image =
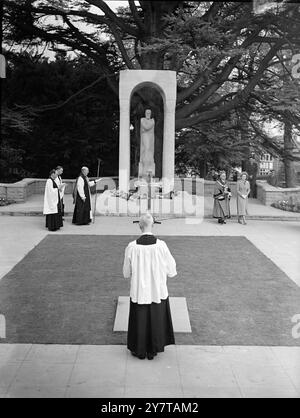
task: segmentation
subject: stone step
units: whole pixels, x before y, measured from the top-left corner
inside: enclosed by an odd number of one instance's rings
[[[287,215],[248,215],[246,220],[258,220],[281,221],[300,221],[300,213],[292,212]],[[0,211],[0,216],[37,216],[44,217],[42,211]],[[161,220],[191,218],[195,218],[187,216],[178,214],[154,214],[153,215],[158,221]],[[127,214],[96,214],[96,217],[127,217]],[[73,217],[73,212],[65,212],[65,218]],[[204,219],[212,219],[211,215],[204,215]],[[140,215],[131,215],[130,218],[137,219]],[[231,219],[237,219],[237,215],[232,215]]]
[[[187,333],[192,333],[189,317],[186,301],[186,297],[170,297],[169,300],[173,326],[174,332]],[[119,296],[118,300],[113,331],[116,332],[127,331],[128,327],[129,309],[130,301],[129,297],[125,296]]]

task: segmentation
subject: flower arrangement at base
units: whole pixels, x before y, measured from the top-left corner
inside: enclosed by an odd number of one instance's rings
[[[110,191],[110,195],[114,197],[117,197],[122,198],[126,200],[128,200],[128,193],[126,193],[126,192],[115,189],[111,190]]]

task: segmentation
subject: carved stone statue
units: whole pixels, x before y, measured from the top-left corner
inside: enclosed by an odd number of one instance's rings
[[[149,172],[151,172],[151,176],[155,176],[154,149],[155,138],[154,133],[155,122],[153,118],[151,118],[151,110],[146,108],[145,113],[145,117],[141,118],[140,123],[140,152],[139,173],[139,177],[147,178]]]

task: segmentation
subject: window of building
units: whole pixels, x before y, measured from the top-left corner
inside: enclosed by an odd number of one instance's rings
[[[273,156],[267,153],[265,153],[261,155],[260,160],[259,174],[262,176],[268,175],[271,170],[273,170]]]

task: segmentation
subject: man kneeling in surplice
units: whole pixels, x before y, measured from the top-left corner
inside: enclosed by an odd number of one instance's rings
[[[147,358],[151,361],[157,353],[164,351],[164,347],[175,343],[167,286],[167,277],[173,277],[177,275],[176,267],[176,263],[165,242],[155,237],[152,232],[154,220],[151,214],[145,214],[140,219],[139,223],[142,234],[137,240],[130,243],[126,248],[123,269],[124,278],[131,278],[130,295],[130,306],[127,341],[127,346],[133,355],[141,359]]]

